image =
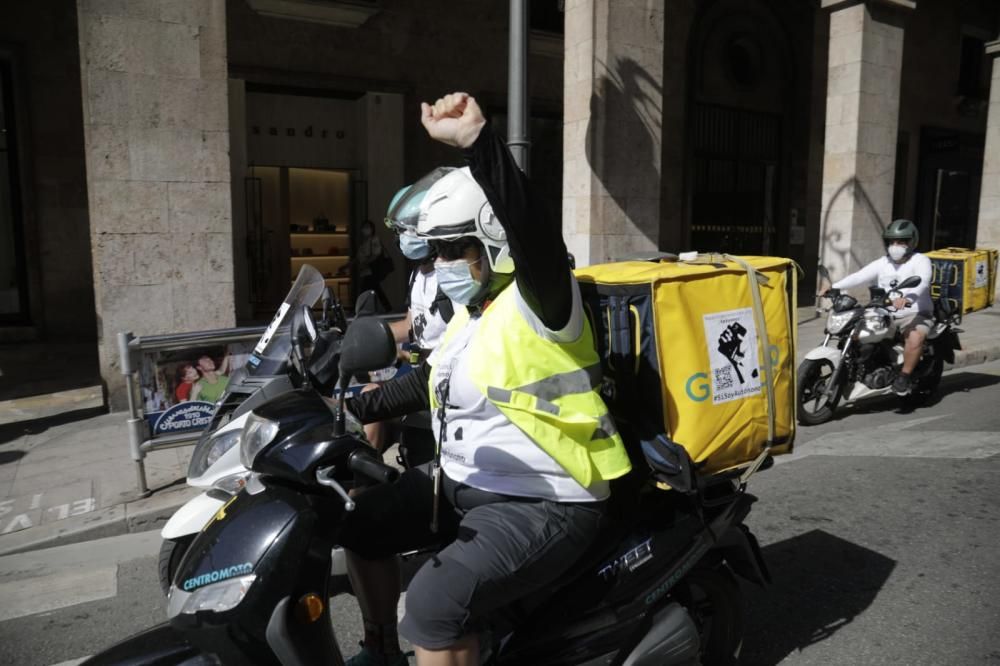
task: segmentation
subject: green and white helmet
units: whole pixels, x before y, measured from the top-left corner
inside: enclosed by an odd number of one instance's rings
[[[398,233],[408,232],[415,233],[417,226],[421,208],[421,204],[429,189],[446,174],[455,170],[453,167],[438,167],[415,182],[402,188],[395,194],[388,207],[384,221],[387,227]]]
[[[911,250],[916,249],[919,241],[919,232],[917,227],[912,221],[901,218],[892,221],[882,234],[885,244],[889,245],[894,241],[904,240],[908,242]]]

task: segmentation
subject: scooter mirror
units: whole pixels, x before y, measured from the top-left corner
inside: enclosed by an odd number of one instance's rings
[[[367,290],[359,295],[355,304],[355,317],[368,317],[377,314],[378,310],[378,301],[374,290]]]
[[[895,286],[895,289],[898,290],[916,287],[921,283],[922,279],[919,275],[913,275],[901,281],[902,282]]]
[[[358,372],[374,370],[388,366],[394,362],[397,352],[394,338],[388,324],[383,320],[370,317],[362,317],[354,320],[349,327],[342,342],[340,364],[341,377],[350,376]]]

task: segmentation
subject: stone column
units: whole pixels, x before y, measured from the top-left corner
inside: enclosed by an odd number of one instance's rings
[[[1000,57],[1000,39],[987,43],[986,53],[993,56],[986,135],[979,207],[976,247],[1000,249]],[[996,298],[1000,303],[1000,280],[998,280]]]
[[[233,268],[225,18],[225,0],[175,0],[169,3],[104,0],[77,0],[90,226],[101,369],[112,410],[125,405],[124,382],[120,374],[116,338],[119,330],[145,335],[232,327],[234,323]]]
[[[563,225],[568,247],[581,267],[636,252],[657,250],[659,243],[661,183],[660,179],[662,110],[664,12],[661,3],[602,0],[567,1],[565,9]]]
[[[909,0],[871,0],[864,2],[837,0],[822,0],[822,8],[831,10],[830,21],[825,140],[819,246],[820,262],[830,270],[834,280],[856,270],[884,252],[880,233],[891,221],[903,43],[903,19],[917,4]]]

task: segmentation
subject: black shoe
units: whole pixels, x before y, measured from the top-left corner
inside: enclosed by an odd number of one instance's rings
[[[900,373],[895,379],[892,384],[892,392],[901,397],[907,395],[911,392],[911,384],[912,386],[911,378],[909,374]]]

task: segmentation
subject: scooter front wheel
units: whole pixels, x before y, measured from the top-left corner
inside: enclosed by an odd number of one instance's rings
[[[827,391],[835,369],[832,362],[826,359],[805,359],[799,367],[797,382],[797,414],[799,422],[805,425],[817,425],[827,422],[832,418],[841,397],[841,387],[835,387],[832,396],[828,396]]]
[[[169,592],[170,586],[182,560],[194,539],[195,535],[187,535],[172,539],[164,539],[160,548],[158,562],[158,570],[160,586],[164,596]]]

